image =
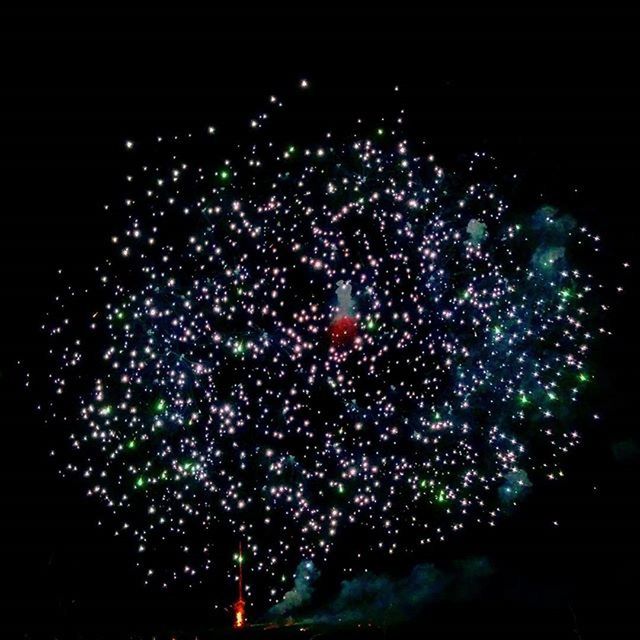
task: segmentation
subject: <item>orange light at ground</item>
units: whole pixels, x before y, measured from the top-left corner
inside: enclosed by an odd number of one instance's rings
[[[234,614],[233,623],[233,629],[241,629],[246,625],[245,614],[245,602],[243,598],[243,578],[242,567],[243,563],[242,544],[240,541],[237,557],[235,555],[238,565],[238,598],[233,607]]]
[[[245,623],[245,614],[244,610],[245,608],[245,604],[244,600],[238,600],[234,605],[234,623],[233,625],[234,629],[240,629],[244,627]]]

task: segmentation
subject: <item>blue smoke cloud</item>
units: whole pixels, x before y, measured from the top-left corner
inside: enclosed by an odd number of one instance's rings
[[[505,477],[505,481],[499,489],[500,499],[505,503],[510,503],[528,491],[532,484],[526,472],[521,469],[517,469],[508,473]]]
[[[459,562],[449,571],[442,570],[429,563],[417,564],[407,576],[393,577],[386,574],[365,573],[355,578],[343,581],[338,594],[333,600],[316,612],[304,617],[303,623],[326,625],[356,624],[361,622],[396,623],[411,619],[429,602],[445,597],[457,601],[471,596],[482,582],[493,570],[485,558],[475,557]],[[282,602],[271,609],[270,613],[272,617],[294,612],[298,607],[297,603],[308,604],[312,594],[312,580],[303,581],[304,571],[296,574],[294,589],[286,594]]]
[[[268,613],[268,617],[281,617],[303,606],[309,602],[313,594],[314,583],[319,575],[319,573],[312,561],[301,561],[297,568],[294,579],[294,585],[292,589],[286,592],[282,600],[271,608]]]

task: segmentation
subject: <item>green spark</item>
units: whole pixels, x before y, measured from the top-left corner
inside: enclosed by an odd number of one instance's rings
[[[590,379],[589,378],[588,374],[582,372],[578,375],[578,379],[582,382],[586,382]]]
[[[131,450],[135,448],[137,443],[136,442],[136,441],[132,439],[133,440],[129,440],[127,444],[127,448]]]
[[[166,407],[166,403],[164,399],[159,399],[155,405],[155,411],[158,412],[163,412]]]
[[[241,355],[245,350],[245,346],[242,342],[238,342],[234,344],[233,351],[234,354]]]
[[[224,170],[219,171],[218,176],[223,180],[227,180],[229,177],[229,171],[222,169]]]
[[[141,476],[139,477],[138,477],[135,483],[135,486],[139,488],[144,486],[145,482],[145,478]]]

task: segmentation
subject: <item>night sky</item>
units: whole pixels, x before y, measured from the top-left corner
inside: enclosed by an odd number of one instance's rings
[[[0,384],[3,410],[2,519],[2,638],[121,638],[216,637],[231,625],[230,608],[213,608],[214,601],[230,607],[236,592],[205,581],[192,589],[145,587],[133,540],[113,535],[108,514],[90,498],[79,478],[61,477],[49,452],[64,442],[66,427],[46,420],[34,407],[48,403],[48,335],[39,329],[51,305],[60,266],[80,282],[88,281],[97,258],[107,252],[113,224],[102,205],[119,197],[123,177],[132,164],[124,142],[216,126],[221,152],[232,145],[266,96],[291,90],[305,77],[311,81],[312,98],[289,113],[276,134],[313,140],[330,126],[344,131],[357,116],[374,120],[398,104],[389,88],[400,84],[411,137],[426,138],[444,165],[476,149],[489,152],[522,177],[526,198],[543,197],[599,234],[604,258],[597,274],[609,287],[624,286],[625,294],[612,297],[606,325],[614,335],[599,341],[592,355],[596,380],[580,399],[586,414],[598,413],[598,423],[576,424],[583,440],[568,456],[562,481],[537,485],[513,512],[499,518],[495,527],[474,526],[443,544],[368,567],[396,584],[419,563],[435,564],[453,582],[437,597],[428,597],[406,621],[388,625],[382,611],[367,632],[373,637],[418,631],[426,637],[460,638],[485,633],[496,637],[623,638],[638,630],[638,472],[640,444],[635,420],[637,372],[636,259],[637,250],[638,90],[635,65],[637,17],[630,13],[536,10],[505,13],[494,10],[454,11],[243,11],[232,8],[216,12],[122,11],[106,9],[83,13],[64,10],[6,12],[0,22],[4,74],[0,85],[2,118],[2,256],[5,287],[2,321]],[[316,594],[320,602],[334,599],[341,577],[329,568],[323,572]],[[366,637],[363,628],[323,629],[324,637]],[[486,570],[470,577],[461,566],[480,558]],[[334,568],[351,562],[344,547],[332,561]]]

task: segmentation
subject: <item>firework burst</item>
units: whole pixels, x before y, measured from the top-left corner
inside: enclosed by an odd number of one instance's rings
[[[330,137],[318,146],[282,145],[262,134],[265,114],[252,121],[258,138],[231,159],[197,166],[173,156],[157,166],[145,165],[128,177],[134,193],[124,204],[128,221],[112,239],[116,252],[97,269],[97,284],[86,293],[69,286],[48,329],[54,345],[55,420],[64,419],[72,432],[63,453],[65,470],[85,477],[89,493],[115,513],[119,531],[133,532],[149,579],[167,585],[174,580],[199,581],[216,569],[234,574],[226,553],[241,539],[251,560],[245,570],[261,579],[267,598],[279,598],[301,559],[322,563],[349,529],[363,531],[353,557],[372,553],[395,554],[441,540],[470,524],[493,524],[500,510],[532,484],[561,476],[563,456],[580,440],[572,417],[581,391],[591,380],[588,358],[591,342],[600,332],[597,281],[573,262],[579,253],[597,248],[597,238],[551,207],[512,211],[501,187],[501,173],[492,158],[480,152],[449,172],[439,165],[423,143],[414,145],[402,135],[402,118],[341,141]],[[478,178],[494,172],[495,182]]]

